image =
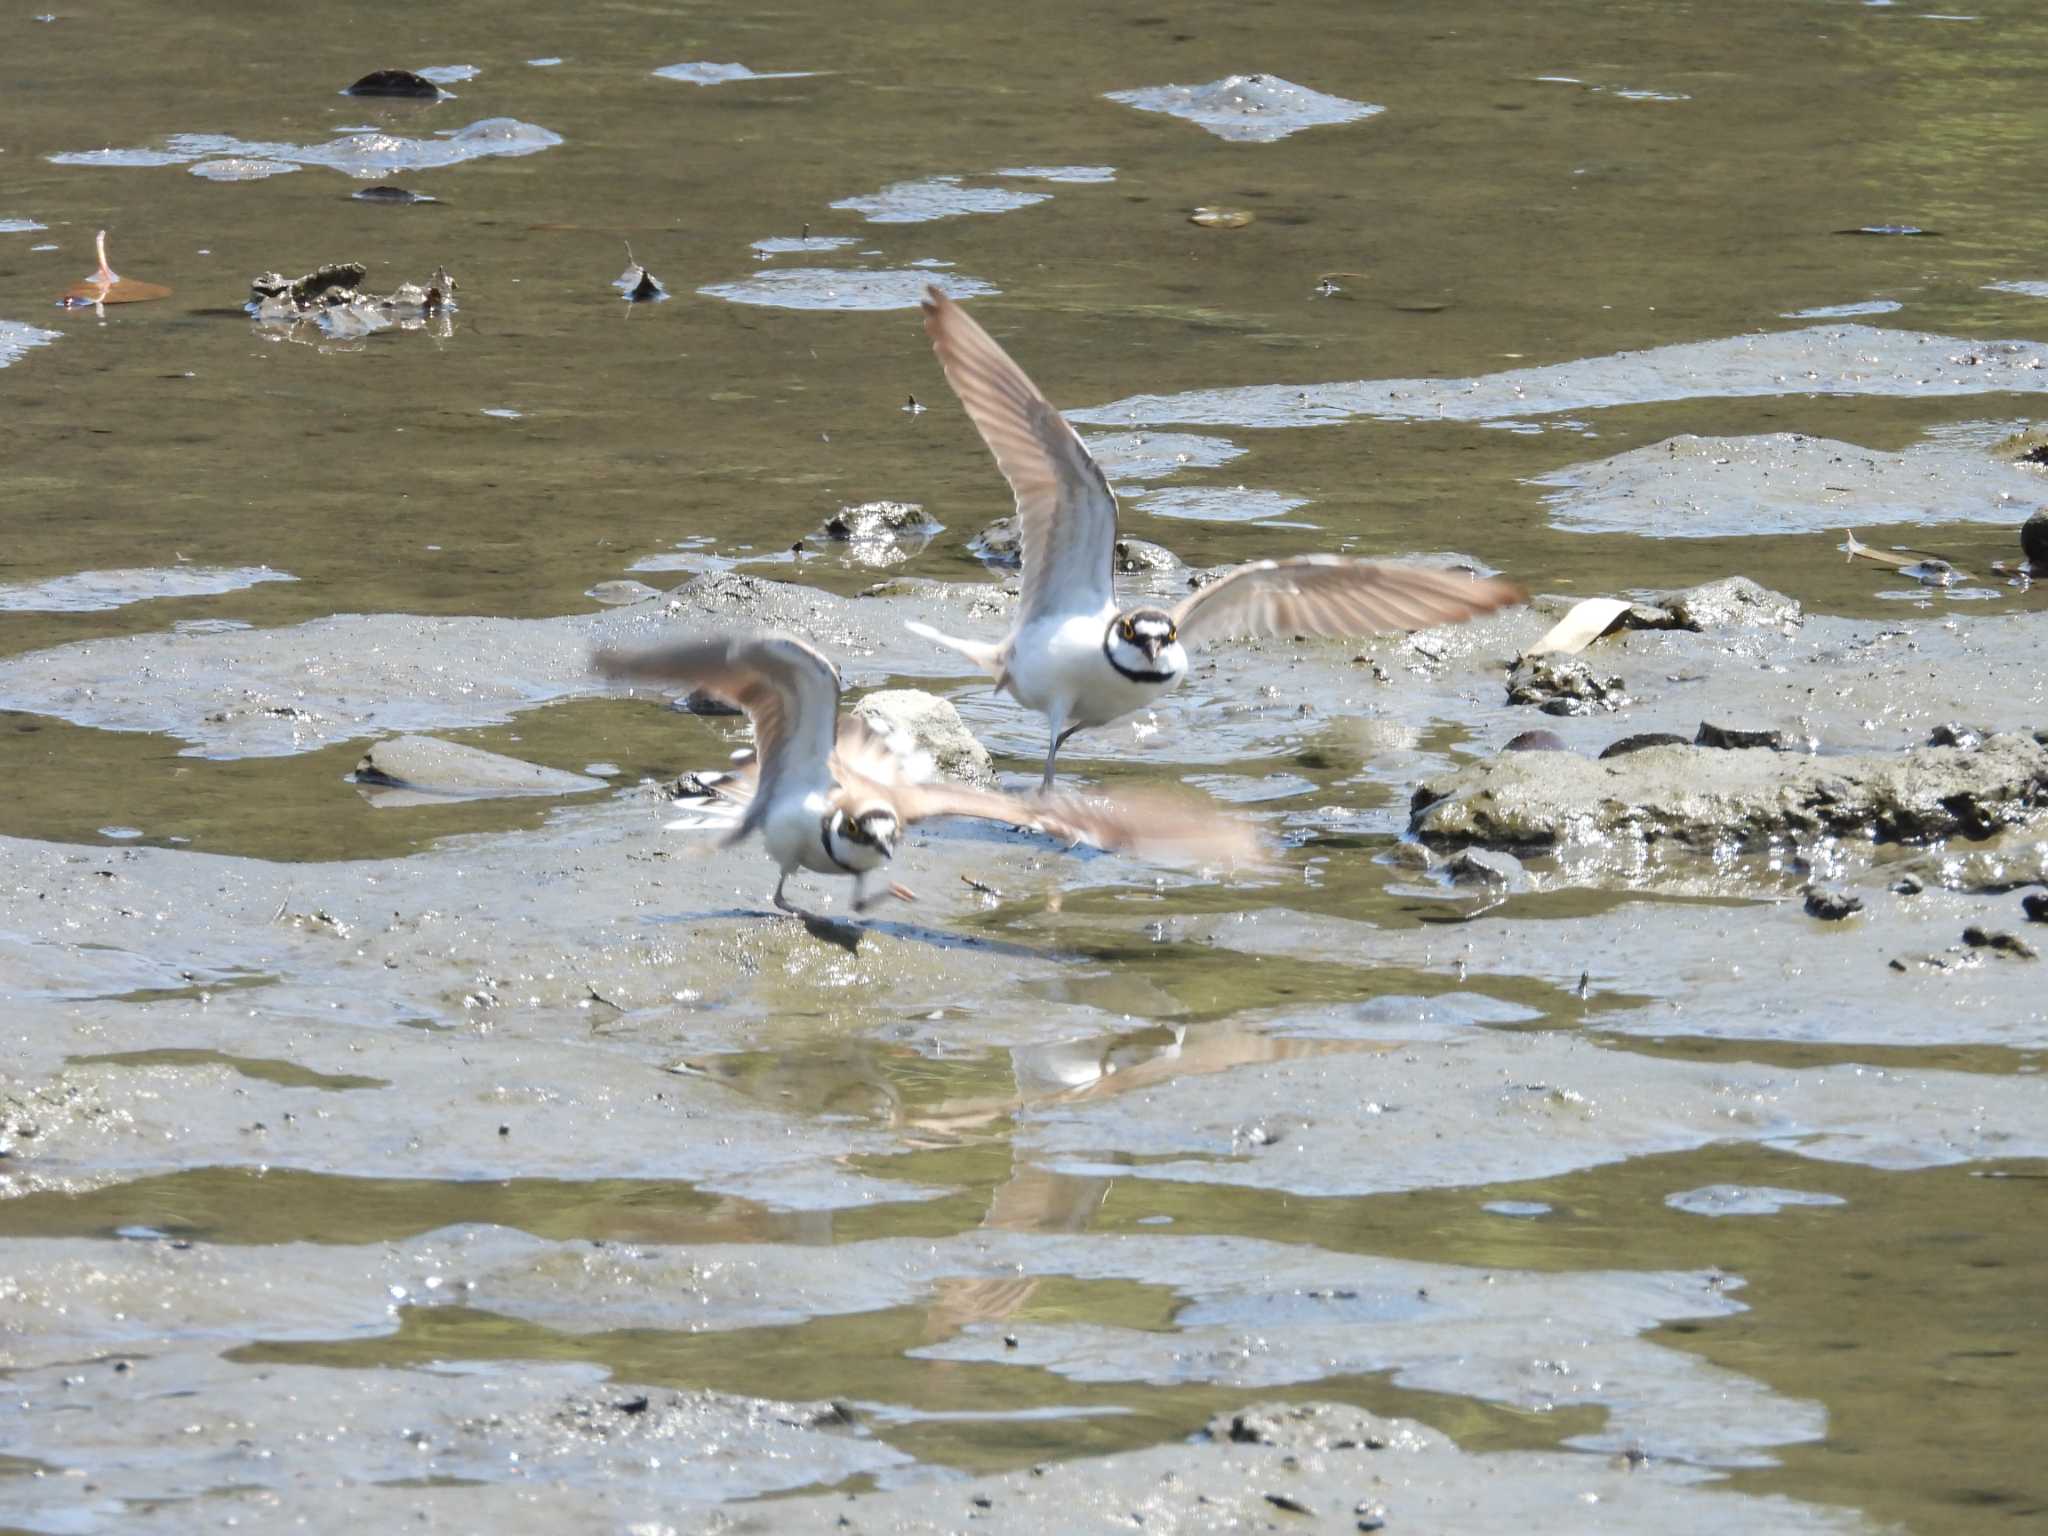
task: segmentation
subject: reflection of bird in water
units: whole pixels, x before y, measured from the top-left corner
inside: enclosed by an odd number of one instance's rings
[[[884,894],[912,900],[912,893],[893,883],[871,898],[866,879],[889,863],[904,830],[917,821],[940,816],[976,817],[1045,833],[1067,843],[1166,856],[1248,861],[1258,852],[1255,834],[1241,821],[1157,799],[1070,797],[1032,801],[958,784],[916,781],[903,754],[859,719],[839,717],[840,678],[829,659],[796,636],[751,633],[689,640],[635,652],[605,651],[595,659],[598,670],[611,677],[703,690],[743,709],[754,728],[754,756],[742,770],[704,783],[713,795],[745,806],[727,846],[757,831],[781,871],[772,901],[779,910],[801,913],[783,894],[787,878],[797,870],[853,876],[855,911]]]
[[[1049,716],[1051,731],[1041,788],[1051,790],[1059,748],[1072,734],[1139,710],[1178,684],[1188,671],[1187,648],[1234,637],[1355,635],[1462,621],[1523,600],[1525,593],[1511,583],[1442,570],[1326,555],[1252,562],[1209,582],[1168,610],[1148,605],[1121,609],[1113,587],[1117,505],[1106,478],[1075,432],[1005,351],[958,305],[934,287],[923,304],[926,328],[948,379],[1014,493],[1022,548],[1021,591],[1015,626],[1000,644],[953,637],[916,622],[909,628],[966,656],[1026,707]]]
[[[972,1115],[986,1115],[985,1123],[1029,1108],[1082,1102],[1155,1086],[1179,1076],[1204,1075],[1245,1065],[1391,1047],[1372,1043],[1273,1036],[1224,1026],[1175,1026],[1160,1040],[1161,1031],[1012,1049],[1016,1097],[972,1106],[945,1102],[907,1117],[908,1126],[943,1124],[958,1132]],[[1111,1176],[1062,1174],[1013,1157],[1011,1176],[995,1188],[981,1226],[985,1230],[1040,1232],[1087,1231],[1115,1181]],[[948,1278],[935,1283],[922,1331],[930,1342],[949,1338],[970,1324],[1001,1321],[1023,1309],[1038,1289],[1042,1276]]]

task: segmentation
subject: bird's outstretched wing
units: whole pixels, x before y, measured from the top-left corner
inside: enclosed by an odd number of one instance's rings
[[[837,671],[824,655],[798,637],[769,631],[731,636],[702,637],[633,651],[604,650],[593,660],[597,671],[618,680],[654,682],[680,688],[700,688],[744,710],[753,726],[758,779],[745,816],[730,838],[734,842],[756,829],[781,794],[826,788],[830,780],[829,762],[834,749],[840,686]]]
[[[1019,522],[1022,564],[1018,626],[1048,614],[1093,613],[1105,605],[1112,595],[1117,506],[1104,475],[1069,424],[1008,355],[967,312],[936,288],[929,288],[923,306],[926,329],[947,378],[1013,491]]]
[[[1293,635],[1333,637],[1418,629],[1464,620],[1527,600],[1525,591],[1511,582],[1429,567],[1379,563],[1337,555],[1310,555],[1281,560],[1261,560],[1236,568],[1182,600],[1173,614],[1181,640],[1189,647],[1224,638]]]
[[[887,790],[902,823],[944,816],[974,817],[1036,831],[1068,844],[1081,844],[1163,861],[1252,866],[1264,862],[1266,850],[1251,824],[1219,811],[1214,804],[1189,797],[1146,793],[1099,795],[1068,793],[1027,798],[950,783],[899,785]]]

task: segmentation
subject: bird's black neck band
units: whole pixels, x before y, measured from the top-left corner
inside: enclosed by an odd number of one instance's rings
[[[1160,684],[1172,682],[1175,674],[1171,671],[1149,672],[1134,670],[1123,665],[1114,654],[1114,623],[1104,632],[1103,653],[1110,666],[1122,677],[1133,682],[1149,684]]]

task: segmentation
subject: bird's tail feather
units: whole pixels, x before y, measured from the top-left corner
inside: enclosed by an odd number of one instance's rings
[[[958,652],[993,677],[1000,677],[1003,671],[1002,648],[999,644],[966,639],[948,635],[931,626],[918,621],[906,621],[906,628],[915,634]]]

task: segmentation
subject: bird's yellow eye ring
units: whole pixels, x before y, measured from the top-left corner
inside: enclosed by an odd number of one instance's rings
[[[1135,640],[1135,630],[1133,622],[1129,618],[1120,622],[1119,631],[1122,638],[1126,640]]]

